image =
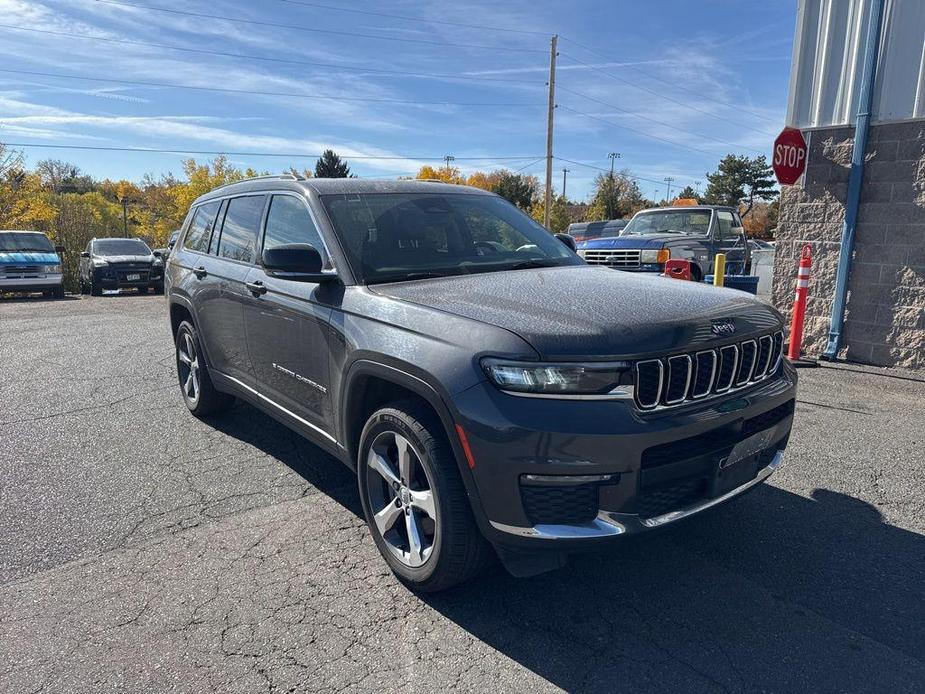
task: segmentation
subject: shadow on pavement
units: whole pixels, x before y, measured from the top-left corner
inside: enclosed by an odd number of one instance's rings
[[[501,570],[448,593],[420,596],[426,603],[484,644],[566,691],[744,691],[921,691],[925,673],[925,537],[884,523],[875,507],[849,496],[817,488],[810,499],[764,484],[750,494],[659,533],[622,540],[595,553],[577,556],[563,570],[527,579],[515,579]],[[215,427],[272,455],[357,516],[362,516],[354,475],[339,462],[268,417],[241,404],[230,415],[213,421]]]

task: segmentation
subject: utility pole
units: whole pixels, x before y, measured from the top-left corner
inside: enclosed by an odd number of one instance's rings
[[[670,204],[671,199],[670,197],[671,183],[675,180],[672,176],[668,176],[663,179],[667,184],[666,201]]]
[[[128,204],[127,197],[123,196],[121,200],[123,211],[123,235],[126,239],[128,237],[127,230],[127,208]]]
[[[544,226],[549,230],[551,222],[552,190],[553,144],[553,126],[555,105],[555,86],[557,47],[558,35],[553,35],[551,39],[550,64],[549,68],[546,152],[545,192],[544,201]]]
[[[608,155],[611,163],[609,177],[609,189],[607,197],[607,217],[609,221],[612,218],[614,213],[612,208],[613,202],[613,198],[615,193],[614,186],[614,164],[616,159],[621,158],[621,153],[617,152],[610,152]]]
[[[564,199],[566,195],[566,190],[567,174],[571,171],[567,168],[562,168],[563,176],[562,195]]]
[[[698,199],[700,195],[700,188],[701,182],[702,181],[699,180],[695,181],[695,192],[696,192]]]
[[[446,171],[447,179],[449,180],[451,174],[450,163],[455,160],[455,157],[451,155],[445,155],[444,160],[446,164]]]

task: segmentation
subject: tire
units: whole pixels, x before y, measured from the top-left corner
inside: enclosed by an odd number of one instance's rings
[[[102,296],[102,289],[96,285],[91,281],[90,286],[90,294],[93,296]]]
[[[63,286],[59,286],[53,290],[52,295],[55,299],[65,299],[65,292]]]
[[[149,286],[139,286],[138,288],[137,286],[137,291],[138,295],[147,295],[149,290]]]
[[[159,295],[163,295],[164,293],[164,284],[163,282],[159,282],[154,285],[154,290],[155,294]]]
[[[204,358],[197,331],[189,321],[182,321],[176,331],[175,349],[178,379],[184,402],[192,414],[199,418],[227,410],[234,402],[234,397],[229,394],[218,391],[212,383],[208,366]]]
[[[358,465],[358,484],[364,512],[371,534],[381,554],[397,578],[416,592],[435,592],[445,590],[474,578],[488,566],[494,555],[491,547],[479,531],[453,454],[439,420],[428,407],[414,402],[402,402],[376,411],[368,420],[361,434]],[[409,539],[413,529],[418,540],[416,553]],[[407,462],[403,467],[399,450],[404,450]]]
[[[698,264],[692,264],[691,269],[691,280],[698,283],[703,281],[703,273]]]

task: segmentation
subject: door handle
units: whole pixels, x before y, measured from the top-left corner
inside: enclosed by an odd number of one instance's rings
[[[196,277],[201,280],[209,274],[203,265],[194,269],[193,271]]]
[[[247,288],[253,295],[258,296],[265,294],[267,292],[267,288],[260,280],[253,282],[246,282],[245,285]]]

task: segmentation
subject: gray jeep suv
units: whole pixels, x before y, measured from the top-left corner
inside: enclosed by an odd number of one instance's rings
[[[781,315],[742,292],[588,266],[570,248],[500,197],[473,188],[420,181],[376,182],[353,179],[301,179],[289,175],[236,182],[201,197],[193,204],[165,271],[181,396],[194,416],[215,414],[239,398],[270,414],[356,470],[360,497],[373,539],[394,574],[417,590],[434,591],[468,580],[496,555],[514,575],[529,575],[560,566],[569,554],[669,524],[722,502],[764,481],[780,464],[793,422],[796,375],[784,358]]]

